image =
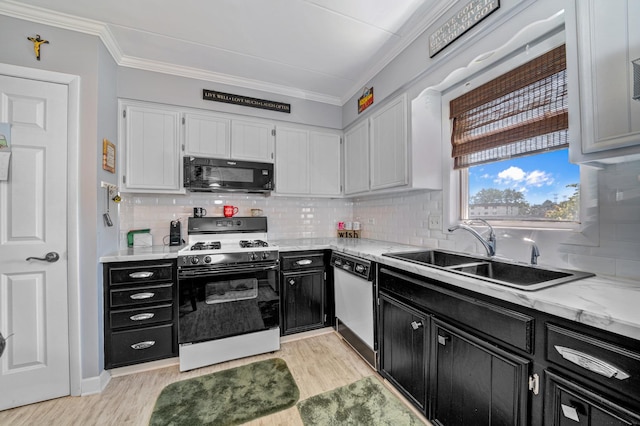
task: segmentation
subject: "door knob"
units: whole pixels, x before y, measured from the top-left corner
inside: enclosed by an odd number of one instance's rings
[[[60,257],[58,253],[56,252],[49,252],[42,258],[34,257],[30,257],[26,258],[26,261],[35,260],[44,261],[52,263],[58,261]]]

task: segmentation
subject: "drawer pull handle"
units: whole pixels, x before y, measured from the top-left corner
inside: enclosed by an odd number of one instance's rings
[[[312,260],[310,259],[304,259],[296,261],[296,264],[300,266],[308,265],[312,263]]]
[[[606,362],[593,356],[577,350],[557,345],[555,347],[559,354],[565,359],[583,368],[609,378],[613,378],[614,377],[620,380],[624,380],[630,377],[629,374]]]
[[[153,341],[144,341],[142,342],[136,343],[131,345],[131,349],[132,348],[135,350],[140,350],[147,349],[153,346],[157,342]]]
[[[137,271],[139,272],[134,272],[129,274],[129,277],[135,279],[151,278],[154,274],[154,272],[150,271]]]
[[[150,319],[154,317],[154,313],[140,313],[142,314],[138,314],[130,316],[130,319],[133,321],[139,321],[146,320]]]
[[[130,298],[136,300],[146,299],[153,298],[155,294],[156,293],[149,292],[146,292],[142,293],[138,293],[130,295]]]

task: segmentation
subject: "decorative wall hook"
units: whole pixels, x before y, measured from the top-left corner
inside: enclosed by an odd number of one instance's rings
[[[36,37],[27,37],[27,39],[34,43],[34,50],[36,57],[36,58],[39,62],[40,59],[40,48],[42,44],[49,44],[48,40],[41,39],[40,35],[36,33]]]

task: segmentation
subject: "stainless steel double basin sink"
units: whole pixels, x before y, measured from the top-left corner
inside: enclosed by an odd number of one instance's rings
[[[384,254],[384,256],[438,269],[444,270],[497,284],[529,291],[537,290],[593,276],[594,274],[586,272],[551,268],[506,261],[484,256],[458,253],[444,250],[433,250],[391,253]]]

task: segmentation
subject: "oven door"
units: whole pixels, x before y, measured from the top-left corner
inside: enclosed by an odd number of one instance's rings
[[[178,285],[179,293],[179,332],[178,339],[180,344],[195,343],[265,330],[279,327],[279,295],[278,266],[263,266],[258,269],[240,267],[208,272],[199,270],[195,273],[179,273]]]

